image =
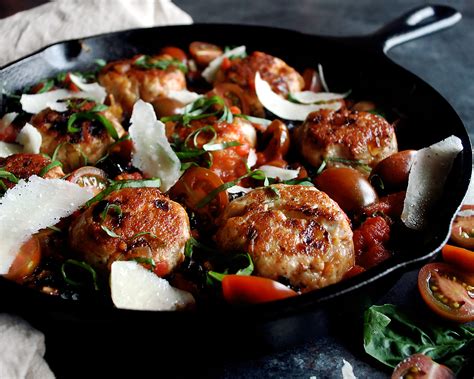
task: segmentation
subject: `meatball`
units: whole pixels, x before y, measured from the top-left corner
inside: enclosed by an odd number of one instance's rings
[[[247,159],[251,148],[255,147],[257,138],[256,131],[251,122],[239,117],[234,117],[232,123],[222,122],[218,122],[216,117],[212,116],[204,119],[192,121],[187,127],[181,124],[167,123],[166,128],[168,137],[174,144],[178,140],[178,144],[184,144],[187,137],[194,133],[197,143],[195,147],[194,142],[194,138],[189,138],[184,149],[201,149],[204,144],[208,143],[214,145],[225,143],[238,143],[238,146],[218,147],[218,150],[212,151],[202,155],[202,160],[210,162],[210,169],[214,172],[225,182],[229,182],[243,175],[247,172]],[[198,133],[199,128],[203,131]]]
[[[182,206],[166,197],[156,188],[125,188],[112,193],[99,202],[92,205],[73,221],[69,230],[69,245],[77,255],[93,266],[101,270],[110,269],[112,261],[138,259],[143,262],[153,260],[154,271],[160,276],[165,276],[184,260],[184,253],[185,245],[190,237],[190,226],[187,214]]]
[[[75,114],[89,115],[96,114],[103,117],[111,123],[117,132],[120,138],[125,132],[121,125],[109,109],[101,112],[91,112],[96,103],[90,100],[70,100],[70,106],[66,112],[57,112],[48,108],[33,116],[31,120],[32,125],[36,127],[42,136],[42,144],[39,152],[52,156],[58,147],[57,156],[57,160],[63,163],[63,169],[67,173],[81,166],[89,164],[94,164],[107,153],[107,149],[114,141],[105,127],[98,118],[90,119],[87,115],[86,117],[76,116],[78,118],[72,127],[79,128],[77,132],[68,131],[68,121]]]
[[[295,70],[286,64],[283,60],[261,52],[255,52],[244,58],[236,58],[231,60],[228,66],[222,65],[216,76],[216,80],[214,84],[223,83],[235,83],[248,92],[248,98],[250,109],[250,113],[257,116],[264,116],[263,108],[258,99],[255,93],[255,84],[254,82],[256,73],[259,72],[262,78],[269,83],[274,92],[281,94],[284,97],[293,92],[298,92],[302,90],[304,86],[304,78]]]
[[[20,153],[18,154],[14,154],[5,158],[0,158],[0,166],[2,169],[11,173],[19,179],[27,179],[33,175],[39,175],[43,169],[45,169],[52,161],[48,158],[39,154],[34,154]],[[43,177],[52,179],[61,178],[65,175],[60,166],[56,166],[44,173]],[[15,184],[6,179],[1,179],[7,188],[12,188]]]
[[[114,99],[122,106],[125,118],[130,116],[134,105],[137,100],[141,99],[147,102],[152,102],[162,96],[166,96],[169,91],[173,90],[177,91],[186,89],[186,79],[184,73],[175,65],[171,64],[163,69],[153,66],[160,65],[156,62],[170,62],[173,58],[166,54],[146,58],[148,57],[142,55],[136,56],[131,59],[121,60],[112,62],[103,68],[98,77],[100,84],[105,87],[108,93],[113,95]]]
[[[249,253],[253,260],[256,275],[278,280],[282,279],[289,282],[293,287],[306,291],[324,287],[341,280],[346,272],[354,265],[355,256],[349,219],[339,206],[324,193],[313,187],[281,184],[254,190],[242,197],[231,202],[226,208],[219,221],[219,227],[215,239],[219,248],[227,252]]]
[[[358,161],[358,165],[353,168],[359,168],[363,164],[373,167],[383,159],[397,152],[397,141],[393,126],[380,116],[366,112],[353,111],[346,109],[336,111],[322,110],[310,113],[301,127],[297,130],[296,135],[301,148],[301,153],[308,162],[315,167],[319,167],[324,159],[330,167],[340,165],[339,159],[345,160]]]

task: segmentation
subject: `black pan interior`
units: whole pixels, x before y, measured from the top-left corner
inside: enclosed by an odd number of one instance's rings
[[[392,62],[382,52],[381,47],[369,38],[340,38],[318,37],[281,29],[251,26],[194,24],[189,26],[175,26],[127,31],[57,44],[4,68],[0,73],[0,80],[4,93],[16,92],[41,80],[67,70],[96,70],[95,59],[113,60],[130,57],[139,53],[154,54],[162,47],[172,45],[186,49],[190,42],[197,40],[207,41],[223,46],[247,45],[247,51],[260,50],[281,58],[300,71],[307,67],[316,67],[318,63],[322,63],[329,88],[335,92],[343,92],[352,89],[351,97],[360,100],[374,100],[387,110],[393,120],[398,120],[397,133],[400,150],[408,148],[419,149],[454,134],[463,141],[464,150],[457,158],[449,178],[439,207],[434,210],[427,230],[422,233],[415,233],[404,241],[400,241],[399,251],[394,258],[355,278],[302,296],[273,304],[266,304],[232,311],[233,315],[251,313],[253,317],[258,315],[264,319],[277,319],[286,314],[292,314],[319,307],[335,298],[340,298],[343,294],[366,291],[369,286],[377,288],[381,278],[396,275],[399,269],[430,259],[449,234],[451,220],[459,207],[469,184],[471,172],[471,149],[468,135],[460,119],[448,103],[435,90],[418,78]],[[124,316],[139,313],[143,315],[148,312],[128,312],[103,308],[99,313],[96,306],[90,307],[86,304],[74,304],[40,295],[1,279],[0,289],[18,308],[18,296],[29,297],[29,304],[40,304],[42,308],[58,311],[66,318],[80,312],[83,318],[84,312],[93,318],[103,311],[103,317]],[[186,319],[187,315],[167,315],[163,313],[160,317]],[[3,107],[0,111],[4,112],[6,103],[2,102]]]

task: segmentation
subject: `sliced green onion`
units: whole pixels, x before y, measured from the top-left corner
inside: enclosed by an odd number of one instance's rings
[[[121,237],[111,230],[104,225],[101,225],[101,229],[106,232],[107,235],[113,238],[121,238]]]
[[[48,173],[51,170],[56,167],[62,167],[63,165],[60,161],[54,160],[46,166],[41,169],[38,175],[41,177],[42,177]]]
[[[95,270],[88,264],[82,261],[78,261],[73,259],[68,259],[62,264],[61,268],[61,272],[65,282],[74,286],[83,286],[84,284],[76,281],[68,277],[66,270],[66,266],[69,265],[77,267],[85,270],[91,274],[93,282],[94,288],[97,292],[99,289],[97,282],[97,275]]]
[[[92,112],[102,112],[108,109],[109,107],[107,105],[98,103],[99,104],[94,105],[94,107],[89,111]]]

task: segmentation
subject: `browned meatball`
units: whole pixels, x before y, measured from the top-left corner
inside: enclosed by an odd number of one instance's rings
[[[109,269],[112,262],[118,260],[127,260],[139,258],[143,262],[150,259],[154,262],[155,272],[160,276],[165,276],[184,260],[184,251],[185,245],[190,236],[190,229],[189,220],[186,212],[182,206],[166,197],[156,188],[125,188],[112,193],[103,200],[90,206],[71,224],[69,231],[69,245],[80,257],[93,266],[102,270]],[[104,211],[109,204],[108,210],[104,216]]]
[[[262,78],[269,83],[273,90],[285,97],[290,93],[302,91],[304,84],[304,80],[299,73],[280,59],[259,51],[253,53],[245,58],[237,58],[230,60],[230,66],[222,65],[216,76],[215,84],[228,82],[237,84],[244,89],[249,92],[247,98],[250,104],[250,113],[259,116],[263,116],[263,108],[258,99],[255,93],[255,76],[258,71]]]
[[[324,159],[330,167],[345,164],[339,160],[359,161],[353,168],[361,168],[360,163],[372,167],[385,158],[397,152],[397,142],[394,128],[382,117],[371,113],[354,111],[346,109],[336,111],[322,110],[310,113],[302,126],[297,130],[296,135],[301,147],[301,153],[308,162],[315,167],[319,167]]]
[[[231,202],[222,215],[219,222],[220,226],[215,238],[220,249],[227,252],[249,253],[253,259],[256,275],[278,280],[284,278],[293,286],[304,291],[320,288],[341,280],[346,272],[354,265],[354,250],[349,220],[339,206],[324,193],[313,187],[281,184],[272,186],[274,188],[258,188],[244,196]]]
[[[34,154],[20,153],[18,154],[14,154],[5,158],[0,158],[0,166],[2,169],[11,173],[19,179],[27,179],[33,175],[39,175],[43,169],[47,167],[51,162],[51,160],[40,154]],[[56,166],[44,173],[43,177],[52,179],[64,177],[64,173],[60,167]],[[15,184],[6,179],[1,179],[7,188],[12,188]]]
[[[84,118],[78,118],[72,127],[80,129],[76,132],[68,132],[68,120],[75,114],[89,112],[97,104],[93,101],[75,100],[71,100],[69,104],[74,104],[65,112],[57,112],[48,108],[33,116],[31,120],[32,125],[36,127],[42,136],[42,143],[40,151],[50,156],[54,154],[55,150],[60,146],[57,155],[57,159],[63,163],[63,169],[67,173],[81,166],[95,163],[106,154],[108,147],[115,141],[101,122],[97,119],[91,120]],[[115,117],[110,109],[100,112],[93,112],[101,115],[111,122],[120,138],[125,132],[121,125]]]
[[[112,62],[103,68],[99,75],[98,80],[122,107],[126,117],[130,117],[134,105],[137,100],[141,99],[147,102],[152,102],[161,96],[166,96],[170,90],[178,91],[186,88],[186,79],[184,73],[175,65],[169,65],[165,69],[155,68],[150,68],[156,61],[168,62],[173,59],[170,55],[164,54],[149,58],[145,64],[138,64],[147,58],[141,54],[130,59],[121,60]]]
[[[201,120],[194,120],[187,126],[179,124],[167,123],[166,127],[168,138],[172,141],[177,138],[183,143],[191,133],[196,133],[199,129],[212,127],[215,132],[215,137],[210,144],[217,144],[235,142],[239,144],[238,146],[230,146],[226,148],[221,148],[203,155],[202,158],[211,162],[210,169],[218,175],[225,183],[234,180],[247,173],[247,160],[250,149],[255,147],[257,138],[256,131],[252,124],[248,120],[235,116],[232,123],[218,122],[216,117],[212,116]],[[199,133],[196,139],[197,146],[194,146],[194,138],[188,138],[187,148],[201,148],[213,138],[214,133],[209,131]],[[209,154],[213,156],[209,160]]]

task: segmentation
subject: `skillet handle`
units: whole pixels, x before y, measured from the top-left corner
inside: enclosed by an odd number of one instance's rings
[[[383,27],[372,35],[382,49],[386,53],[393,47],[412,40],[450,27],[460,21],[462,16],[457,10],[449,6],[437,5],[429,5],[416,8]]]

